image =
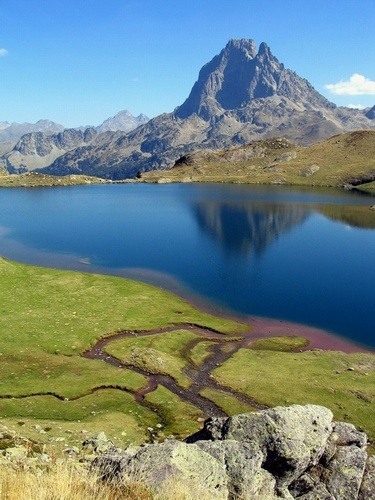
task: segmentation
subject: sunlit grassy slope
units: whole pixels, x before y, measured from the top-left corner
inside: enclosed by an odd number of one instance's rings
[[[222,151],[202,151],[188,155],[172,169],[167,171],[154,171],[142,174],[141,182],[225,182],[259,184],[279,184],[315,186],[340,186],[351,184],[374,190],[373,185],[366,184],[375,180],[375,131],[364,130],[335,136],[325,141],[306,147],[297,146],[284,139],[268,139]]]

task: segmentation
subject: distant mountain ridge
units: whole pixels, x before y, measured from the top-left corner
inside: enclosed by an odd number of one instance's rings
[[[229,41],[225,48],[201,69],[198,79],[185,102],[171,113],[160,115],[128,133],[106,131],[98,134],[89,144],[83,144],[57,157],[43,172],[56,175],[83,174],[115,179],[134,177],[139,173],[157,169],[170,169],[179,157],[198,150],[211,149],[216,150],[249,143],[255,140],[274,137],[283,137],[299,144],[308,145],[340,133],[362,129],[375,129],[375,112],[338,107],[316,91],[310,83],[280,63],[265,43],[261,44],[257,52],[254,40],[242,39]]]
[[[47,134],[51,134],[60,132],[64,130],[64,126],[61,125],[50,120],[42,119],[34,124],[26,122],[24,123],[9,123],[5,121],[0,122],[0,142],[16,141],[17,140],[27,133],[37,132],[41,132]]]
[[[97,134],[109,131],[115,131],[128,132],[147,122],[149,119],[144,113],[135,118],[129,111],[123,110],[96,127],[83,127],[67,129],[62,126],[48,120],[41,120],[34,124],[10,124],[6,122],[0,122],[0,144],[1,142],[1,133],[4,132],[4,137],[17,137],[17,134],[22,133],[16,144],[10,140],[2,143],[5,150],[7,143],[9,148],[0,158],[0,166],[7,169],[9,173],[21,173],[46,167],[68,151],[72,150],[78,147],[90,144]]]

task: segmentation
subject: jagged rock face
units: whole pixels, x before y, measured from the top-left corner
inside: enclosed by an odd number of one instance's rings
[[[331,103],[313,89],[311,85],[286,68],[274,57],[266,43],[261,44],[257,54],[254,40],[241,40],[231,40],[218,56],[214,57],[211,62],[205,65],[200,72],[198,80],[195,84],[187,100],[175,112],[177,117],[186,118],[195,113],[207,121],[223,111],[244,108],[254,100],[278,95],[306,104],[307,98],[310,104],[314,103],[324,107],[334,109],[335,105]]]
[[[52,142],[49,137],[39,132],[40,133],[31,133],[23,135],[22,137],[15,146],[13,150],[25,155],[35,155],[44,156],[51,152],[52,148]]]
[[[35,155],[44,156],[48,154],[52,151],[53,145],[60,149],[67,150],[77,147],[83,143],[91,141],[95,136],[96,134],[94,129],[88,129],[83,132],[81,130],[71,129],[65,129],[64,131],[54,135],[47,136],[42,133],[35,133],[25,134],[18,142],[13,149],[24,155]]]
[[[203,429],[183,442],[173,441],[130,448],[123,451],[114,448],[102,454],[94,461],[94,465],[104,477],[121,482],[122,475],[132,474],[155,486],[174,478],[187,484],[191,491],[204,491],[212,498],[218,499],[289,498],[353,500],[373,498],[375,463],[373,457],[368,457],[366,451],[367,437],[348,423],[332,422],[332,412],[324,407],[312,405],[286,407],[279,407],[255,413],[244,414],[226,418],[212,418],[206,421]]]
[[[47,135],[40,132],[24,134],[11,151],[5,154],[0,160],[0,165],[7,169],[8,173],[21,173],[28,170],[32,170],[37,167],[42,168],[52,162],[58,157],[62,155],[68,151],[89,143],[93,141],[97,134],[96,130],[91,128],[83,131],[75,129],[66,129],[57,134]]]

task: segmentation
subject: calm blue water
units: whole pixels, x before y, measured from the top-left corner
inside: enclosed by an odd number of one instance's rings
[[[14,260],[57,267],[107,272],[111,274],[124,274],[128,271],[135,276],[147,276],[158,283],[177,283],[216,304],[247,315],[258,315],[288,320],[322,328],[375,348],[374,308],[375,301],[375,214],[367,208],[375,203],[374,197],[334,190],[313,191],[273,186],[269,187],[179,184],[163,185],[126,184],[116,185],[29,189],[0,189],[0,254]],[[362,213],[355,213],[362,206]]]

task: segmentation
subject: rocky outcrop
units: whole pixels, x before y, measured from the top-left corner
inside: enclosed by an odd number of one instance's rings
[[[115,448],[105,451],[94,460],[93,465],[107,479],[118,482],[124,477],[134,474],[150,485],[157,486],[174,478],[185,483],[190,490],[205,490],[212,499],[261,499],[284,498],[348,500],[373,498],[375,485],[375,460],[366,453],[367,437],[350,424],[332,421],[332,411],[320,406],[310,405],[303,406],[293,405],[289,407],[279,407],[262,411],[225,418],[211,418],[206,421],[202,430],[182,442],[172,440],[159,444],[152,444],[120,450]]]
[[[265,99],[272,96],[284,97],[302,105],[305,109],[308,98],[310,102],[310,108],[317,106],[328,109],[333,109],[337,107],[321,95],[305,80],[299,77],[293,72],[285,68],[271,52],[267,44],[261,43],[258,53],[253,40],[242,39],[240,40],[230,40],[225,48],[200,70],[199,77],[186,101],[175,111],[177,117],[186,118],[195,113],[205,120],[210,120],[227,110],[243,109],[257,99]]]
[[[168,491],[168,486],[176,481],[184,485],[188,499],[201,493],[204,498],[216,499],[267,500],[274,498],[313,500],[367,500],[375,498],[375,457],[367,455],[367,438],[365,433],[358,431],[352,424],[332,421],[332,412],[325,407],[312,405],[278,407],[257,412],[221,418],[216,417],[206,420],[203,429],[182,442],[173,439],[163,442],[130,447],[123,449],[114,446],[103,432],[87,438],[81,448],[69,445],[64,437],[53,438],[57,442],[61,442],[63,452],[71,463],[75,462],[77,469],[97,471],[102,478],[115,484],[117,488],[125,487],[127,480],[142,481],[156,490]],[[45,447],[19,435],[0,424],[0,467],[35,471],[39,475],[47,472],[57,457],[49,456]],[[35,428],[44,431],[38,424]],[[164,494],[163,498],[174,498]]]
[[[308,177],[312,176],[315,173],[320,170],[320,167],[317,165],[310,165],[312,166],[307,166],[303,168],[299,171],[299,175],[303,177]]]

